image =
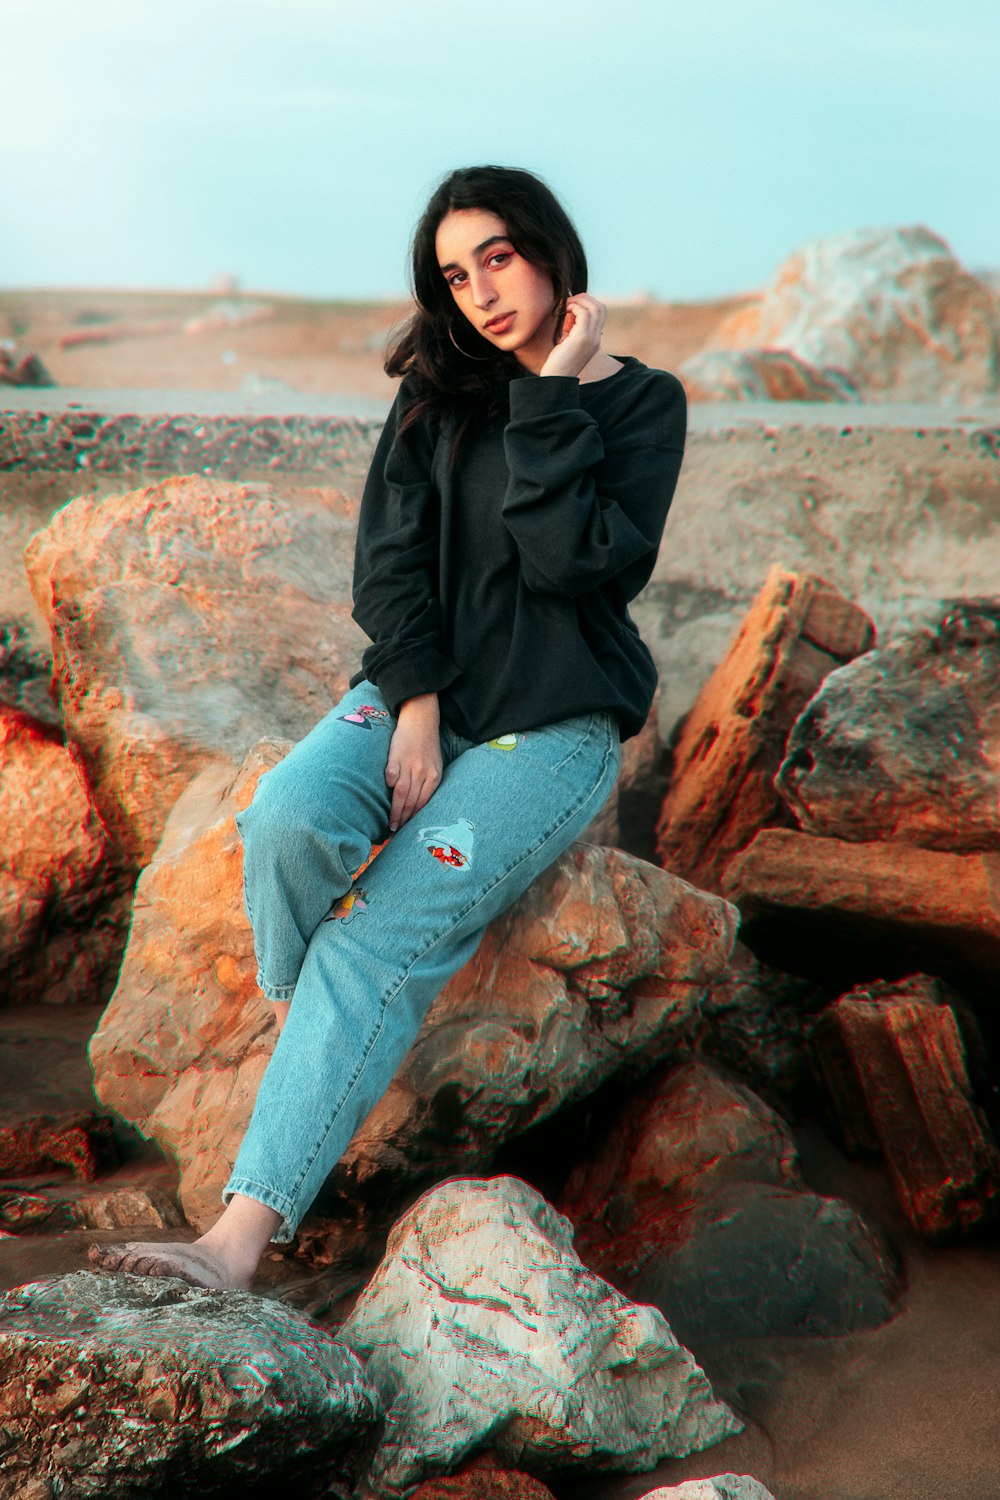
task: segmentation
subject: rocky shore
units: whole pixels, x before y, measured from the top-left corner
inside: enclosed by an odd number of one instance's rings
[[[662,691],[602,816],[487,934],[478,953],[440,993],[389,1092],[364,1123],[290,1246],[270,1252],[250,1293],[92,1272],[90,1241],[191,1239],[212,1221],[276,1034],[256,984],[234,817],[258,782],[343,690],[362,643],[348,611],[357,487],[378,421],[276,410],[258,423],[230,413],[142,411],[92,392],[81,428],[65,394],[19,392],[0,421],[0,819],[0,1497],[269,1494],[285,1482],[305,1496],[592,1500],[906,1500],[990,1494],[999,1466],[995,1319],[1000,1310],[1000,1046],[994,1001],[1000,961],[1000,410],[976,361],[993,329],[980,295],[925,237],[901,235],[899,253],[927,274],[920,308],[963,322],[949,385],[903,348],[883,362],[888,284],[866,281],[860,243],[804,254],[794,296],[840,307],[849,282],[870,313],[852,366],[842,346],[779,345],[851,397],[694,407],[689,457],[656,572],[634,611],[661,669]],[[778,318],[774,290],[728,334],[732,353],[801,325],[798,303]],[[981,400],[977,412],[893,408],[888,395]]]

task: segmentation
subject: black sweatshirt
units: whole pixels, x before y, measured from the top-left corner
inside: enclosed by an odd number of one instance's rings
[[[375,683],[394,715],[405,698],[437,692],[443,721],[475,743],[603,708],[618,714],[623,740],[639,732],[649,712],[658,673],[626,607],[650,578],[680,468],[686,432],[686,398],[678,378],[622,356],[623,369],[601,380],[581,384],[575,377],[516,376],[509,385],[509,419],[486,424],[469,442],[456,469],[449,468],[450,440],[431,419],[419,420],[396,442],[397,421],[412,393],[404,378],[376,449],[362,498],[355,556],[353,616],[372,641],[350,686],[366,678]]]

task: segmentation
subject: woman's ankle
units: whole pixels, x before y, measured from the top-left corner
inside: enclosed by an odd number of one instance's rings
[[[254,1272],[267,1246],[283,1222],[282,1215],[259,1201],[240,1194],[234,1194],[221,1217],[195,1243],[219,1258],[234,1273],[244,1277]]]

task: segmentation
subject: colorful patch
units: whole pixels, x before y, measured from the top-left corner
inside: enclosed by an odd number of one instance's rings
[[[517,736],[513,734],[505,734],[493,739],[488,742],[489,747],[496,749],[507,751],[514,749],[518,743]]]
[[[444,865],[454,868],[471,867],[474,841],[474,825],[465,819],[459,819],[455,824],[421,828],[418,835],[428,853]]]
[[[342,898],[338,902],[324,920],[328,921],[338,919],[347,923],[351,921],[359,914],[367,910],[366,890],[362,887],[350,891]]]
[[[375,722],[380,723],[390,718],[388,710],[371,705],[363,705],[358,709],[337,717],[342,721],[354,724],[370,730]]]

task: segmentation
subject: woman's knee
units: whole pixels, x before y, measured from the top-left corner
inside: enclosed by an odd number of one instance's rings
[[[364,836],[350,825],[352,820],[325,806],[316,795],[306,796],[299,787],[282,785],[280,777],[272,781],[268,772],[260,781],[250,805],[235,818],[244,851],[244,868],[253,874],[265,870],[307,874],[310,867],[321,866],[325,877],[349,887],[352,873],[366,856]]]

